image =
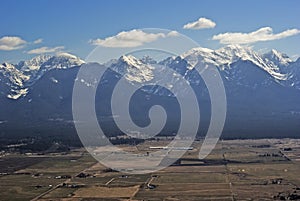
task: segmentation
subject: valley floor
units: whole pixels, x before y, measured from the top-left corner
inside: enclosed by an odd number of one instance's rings
[[[50,200],[104,200],[108,201],[119,200],[205,200],[294,200],[300,200],[300,139],[262,139],[258,140],[232,140],[220,141],[211,154],[204,160],[197,160],[198,152],[202,141],[196,141],[193,145],[194,149],[187,152],[178,163],[155,173],[142,175],[128,174],[113,171],[97,162],[83,149],[74,149],[67,153],[55,153],[42,155],[32,154],[16,154],[12,153],[0,156],[0,200],[39,200],[43,201]],[[168,141],[160,140],[158,145],[157,141],[147,141],[136,146],[122,145],[121,148],[148,152],[150,146],[164,146]]]

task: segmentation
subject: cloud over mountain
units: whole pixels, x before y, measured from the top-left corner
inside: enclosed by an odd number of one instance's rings
[[[249,33],[235,32],[231,32],[223,33],[216,35],[214,35],[211,39],[220,41],[221,44],[248,44],[263,41],[267,41],[276,40],[292,36],[300,33],[300,30],[296,29],[289,29],[285,31],[275,34],[273,33],[273,29],[270,27],[264,27]]]
[[[200,18],[196,21],[188,23],[183,26],[184,29],[205,29],[214,28],[216,25],[216,23],[209,19],[205,18]]]
[[[55,47],[42,47],[34,49],[31,50],[26,53],[30,54],[41,54],[50,53],[57,52],[65,48],[63,47],[65,46],[59,46]]]
[[[169,32],[168,34],[162,33],[149,33],[145,32],[142,30],[132,29],[134,30],[127,31],[123,31],[114,36],[111,36],[104,39],[100,39],[100,38],[93,40],[88,41],[93,45],[97,45],[107,47],[117,48],[120,47],[137,47],[142,45],[146,43],[152,42],[159,39],[160,38],[169,37],[173,37],[178,35],[178,32],[174,31]]]

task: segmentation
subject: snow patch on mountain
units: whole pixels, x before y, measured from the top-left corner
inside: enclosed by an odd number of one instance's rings
[[[118,73],[122,75],[129,81],[134,82],[141,83],[152,80],[154,75],[153,74],[154,65],[147,63],[148,60],[145,60],[139,59],[131,55],[127,55],[127,56],[124,55],[119,58],[118,62],[114,63],[110,66],[111,69]],[[152,58],[151,61],[153,61]]]
[[[118,59],[114,59],[106,63],[105,66],[116,72],[132,83],[144,83],[153,80],[155,70],[162,74],[166,72],[164,68],[158,69],[158,65],[171,68],[186,77],[187,80],[192,83],[198,83],[199,80],[190,73],[198,62],[205,64],[213,65],[220,69],[222,76],[227,80],[235,83],[252,85],[253,84],[258,87],[262,84],[269,84],[274,81],[282,85],[295,87],[300,90],[300,59],[295,62],[290,59],[287,55],[274,50],[264,54],[259,54],[250,48],[237,45],[229,45],[216,50],[200,47],[192,49],[181,55],[167,58],[159,62],[148,56],[141,58],[137,58],[132,55],[123,55]],[[53,69],[67,69],[84,64],[85,62],[79,58],[69,53],[60,53],[54,56],[46,55],[41,55],[27,61],[22,61],[15,65],[6,63],[0,65],[0,77],[1,85],[7,86],[8,90],[2,90],[2,94],[7,92],[7,97],[11,99],[17,99],[27,95],[29,87],[36,83],[37,80],[41,79],[44,74]],[[60,82],[54,76],[49,79],[54,83],[59,84]],[[87,83],[83,80],[82,82],[88,86],[92,86],[94,83]],[[175,75],[173,80],[169,82],[176,82]],[[251,82],[245,81],[245,79],[251,79]],[[262,72],[266,72],[266,75],[261,75]]]
[[[0,72],[3,76],[9,80],[9,82],[6,82],[7,85],[13,87],[23,87],[24,83],[30,79],[30,76],[26,75],[24,75],[22,71],[18,70],[14,65],[7,63],[3,63],[5,64],[0,65]]]
[[[171,68],[186,77],[187,80],[192,83],[199,83],[197,79],[194,75],[191,75],[193,69],[198,62],[215,66],[220,69],[221,76],[225,79],[238,85],[242,85],[244,84],[253,89],[262,86],[271,85],[274,81],[283,86],[292,86],[300,89],[300,68],[298,63],[292,61],[288,56],[277,51],[273,50],[268,54],[260,54],[254,51],[252,48],[238,45],[229,45],[216,50],[200,47],[192,49],[185,53],[179,56],[168,57],[162,61],[158,62],[148,56],[140,59],[131,55],[123,56],[116,60],[117,59],[112,60],[106,64],[106,66],[117,72],[130,82],[136,82],[141,83],[153,80],[153,71],[157,70],[157,65],[160,65]],[[160,71],[164,73],[164,68],[162,67]],[[297,66],[292,68],[291,66]]]
[[[26,61],[22,61],[15,65],[6,63],[0,65],[0,77],[5,83],[5,84],[11,88],[9,94],[6,96],[11,99],[18,99],[23,96],[25,96],[28,92],[28,87],[32,85],[44,75],[44,74],[53,69],[65,69],[73,67],[83,65],[84,61],[77,57],[71,54],[67,53],[60,53],[54,56],[46,55],[40,55],[31,59]]]
[[[244,47],[237,45],[228,45],[217,50],[213,50],[205,48],[195,48],[181,55],[181,58],[186,59],[193,67],[199,60],[203,63],[211,64],[218,67],[222,70],[230,69],[232,64],[240,60],[245,61],[249,61],[261,68],[267,72],[273,77],[277,80],[285,80],[288,78],[286,74],[281,73],[278,66],[269,63],[265,61],[263,57],[248,47]]]
[[[265,62],[276,67],[287,66],[294,61],[285,54],[281,53],[274,49],[271,50],[271,51],[264,54],[261,56],[264,58]]]
[[[18,90],[12,89],[10,94],[7,95],[7,97],[11,99],[15,99],[15,100],[21,97],[22,96],[26,96],[28,92],[28,88],[23,88],[25,89],[16,89]]]

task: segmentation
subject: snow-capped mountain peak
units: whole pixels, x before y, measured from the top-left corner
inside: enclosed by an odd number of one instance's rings
[[[20,62],[16,65],[21,71],[25,72],[39,70],[42,64],[51,58],[51,56],[49,55],[40,55],[26,61],[22,61]]]
[[[195,48],[181,55],[181,57],[191,64],[195,64],[197,61],[201,61],[205,63],[211,64],[218,67],[223,70],[230,69],[232,64],[240,60],[245,61],[249,61],[261,68],[278,80],[286,80],[287,76],[280,72],[278,66],[273,64],[267,63],[264,58],[254,51],[249,47],[237,45],[229,45],[216,50],[212,50],[205,48]]]
[[[239,60],[248,60],[253,61],[257,63],[253,57],[256,57],[255,52],[253,52],[250,48],[237,45],[228,45],[217,50],[213,50],[206,48],[194,48],[187,52],[181,55],[181,58],[186,59],[188,62],[192,59],[196,59],[202,61],[206,63],[209,63],[219,67],[229,66],[231,64]]]
[[[128,81],[132,81],[140,83],[151,80],[153,77],[153,65],[144,61],[143,59],[139,59],[135,57],[132,55],[124,55],[120,57],[118,61],[113,63],[110,67],[113,70],[118,73],[119,73],[125,77]],[[151,57],[147,58],[150,59],[150,58]]]
[[[285,54],[281,53],[274,49],[271,50],[271,51],[264,54],[262,56],[265,60],[265,61],[271,65],[280,66],[278,67],[285,66],[286,66],[293,62],[291,58],[290,58]]]
[[[18,65],[17,63],[17,68],[24,72],[37,71],[44,67],[45,68],[53,69],[56,68],[69,68],[74,66],[78,66],[84,63],[84,61],[74,55],[67,53],[58,53],[58,54],[54,56],[46,55],[40,55],[26,61],[21,61]]]
[[[273,50],[263,55],[259,54],[249,47],[234,45],[229,45],[216,50],[200,47],[194,48],[179,56],[170,57],[158,63],[153,58],[146,56],[140,59],[132,55],[124,55],[105,64],[109,68],[121,75],[130,82],[135,83],[143,83],[153,80],[155,70],[165,71],[156,66],[161,65],[175,69],[183,75],[187,75],[199,61],[205,64],[209,64],[218,67],[225,77],[225,79],[232,80],[244,79],[245,75],[252,78],[254,84],[258,72],[260,73],[264,71],[267,73],[265,76],[269,77],[268,81],[273,80],[279,83],[284,83],[291,82],[289,86],[297,85],[298,80],[294,74],[299,74],[299,62],[293,62],[288,56],[277,51]],[[7,98],[17,99],[27,94],[29,88],[37,82],[45,74],[49,71],[55,69],[67,69],[81,65],[85,62],[77,57],[68,53],[60,53],[54,56],[44,55],[40,55],[29,60],[20,62],[16,65],[5,63],[0,66],[0,79],[2,86],[9,87],[1,94],[6,94]],[[59,81],[55,76],[51,78],[52,82],[59,83]],[[260,68],[262,71],[257,71],[256,68]]]
[[[62,68],[68,68],[76,66],[79,66],[86,62],[84,61],[78,57],[69,53],[61,52],[63,53],[57,53],[56,56],[52,57],[56,59],[53,59],[53,61],[57,61],[59,63],[63,61],[65,66],[61,65],[57,66],[58,69],[59,67],[60,66]]]
[[[252,51],[251,48],[247,47],[243,47],[238,45],[229,45],[215,51],[218,55],[222,55],[226,57],[231,63],[236,61],[240,59],[241,60],[250,60],[250,62],[252,58],[255,53],[255,52]]]
[[[122,55],[124,56],[121,56],[119,60],[124,62],[131,66],[140,67],[138,66],[144,64],[138,59],[131,55],[126,55],[128,56]]]
[[[5,63],[0,66],[0,77],[2,73],[3,79],[9,80],[4,83],[11,88],[11,93],[6,96],[12,99],[17,99],[22,96],[26,95],[28,91],[28,87],[35,83],[38,80],[47,72],[53,69],[65,69],[77,66],[79,66],[85,62],[77,57],[68,53],[61,53],[55,56],[45,55],[40,55],[33,58],[29,60],[20,62],[16,65]]]
[[[0,75],[2,74],[4,78],[6,78],[7,79],[6,84],[10,86],[10,87],[14,86],[15,87],[23,87],[23,83],[29,80],[30,78],[30,76],[24,75],[22,71],[18,70],[13,64],[6,63],[2,63],[4,64],[0,65]]]

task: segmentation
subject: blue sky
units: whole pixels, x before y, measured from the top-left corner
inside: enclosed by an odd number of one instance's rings
[[[186,35],[200,44],[200,46],[215,49],[225,45],[220,40],[212,40],[214,36],[225,33],[242,33],[247,34],[258,30],[264,27],[271,27],[274,35],[292,29],[297,32],[300,28],[300,1],[294,0],[276,1],[272,0],[230,1],[213,0],[205,1],[185,1],[167,0],[163,1],[119,0],[101,1],[91,0],[83,1],[59,0],[22,1],[10,0],[2,0],[1,4],[0,33],[0,62],[15,62],[33,57],[38,54],[29,54],[31,50],[44,47],[44,50],[61,51],[68,52],[84,58],[96,47],[88,41],[98,39],[104,39],[108,37],[117,35],[120,31],[127,31],[144,28],[160,28],[174,30]],[[290,56],[300,56],[300,34],[294,33],[286,37],[276,36],[267,41],[255,42],[246,45],[252,46],[257,50],[276,49],[286,53]],[[197,20],[202,17],[208,19],[215,23],[214,28],[194,29],[183,29],[184,25]],[[1,37],[3,42],[6,36],[17,37],[22,40],[13,50],[9,50],[5,47],[1,49]]]

